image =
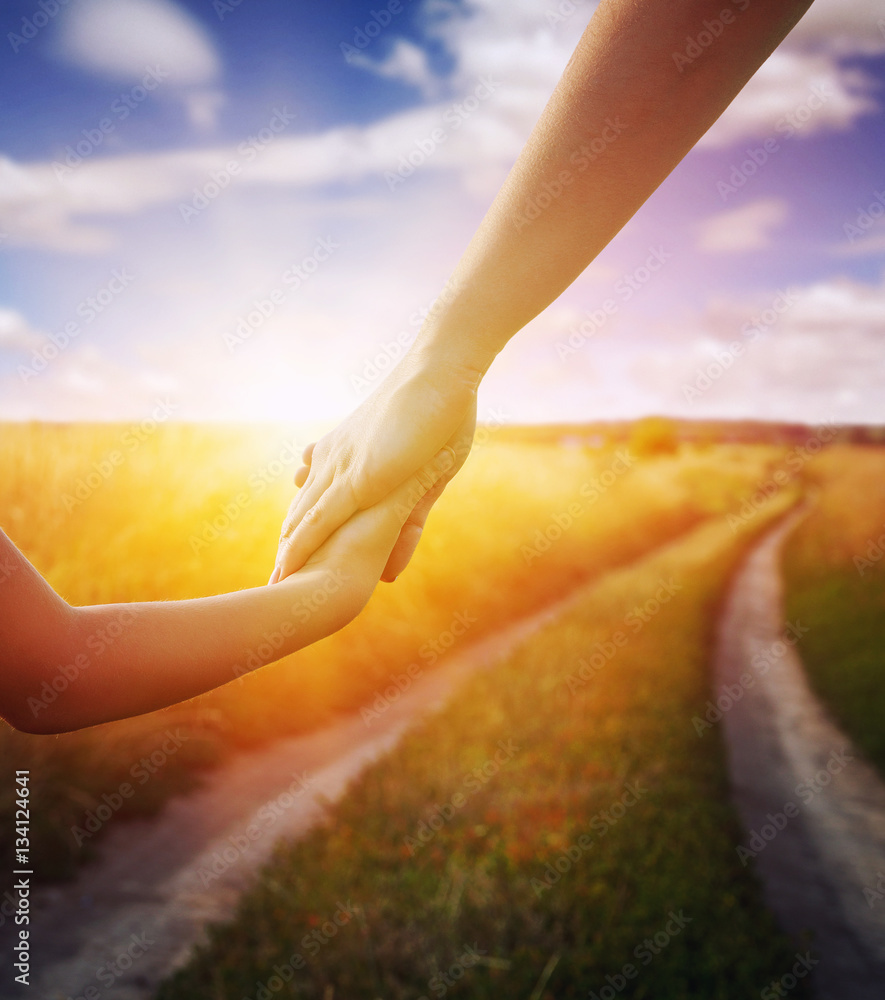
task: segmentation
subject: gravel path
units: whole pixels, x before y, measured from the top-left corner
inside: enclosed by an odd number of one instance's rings
[[[764,884],[767,901],[804,955],[807,947],[819,961],[811,974],[822,1000],[882,1000],[885,995],[885,897],[876,900],[876,885],[885,889],[885,785],[827,713],[810,688],[794,645],[807,623],[784,621],[779,561],[782,543],[804,512],[798,510],[789,515],[756,546],[733,581],[720,624],[715,669],[714,701],[722,697],[723,716],[734,794],[746,834],[738,856],[750,863],[753,857]],[[785,968],[784,989],[801,977]]]

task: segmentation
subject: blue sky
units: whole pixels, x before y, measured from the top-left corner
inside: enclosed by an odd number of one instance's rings
[[[451,271],[534,124],[595,6],[591,3],[413,0],[393,4],[207,0],[9,0],[0,16],[0,143],[0,419],[138,419],[168,398],[181,419],[334,421],[349,412],[383,376]],[[656,412],[692,416],[881,422],[885,416],[885,188],[882,109],[885,75],[885,14],[873,0],[820,0],[698,146],[579,280],[507,347],[482,388],[480,415],[530,421],[621,418]],[[422,147],[430,151],[408,176],[395,175],[399,162]],[[442,128],[444,141],[428,146],[432,130]]]

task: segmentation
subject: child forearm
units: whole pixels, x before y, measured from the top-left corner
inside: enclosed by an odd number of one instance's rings
[[[156,710],[192,697],[230,681],[250,669],[273,661],[337,630],[357,613],[364,598],[349,597],[347,575],[339,570],[316,569],[297,574],[278,587],[262,587],[219,596],[183,601],[123,604],[73,608],[64,643],[55,647],[55,660],[33,665],[29,691],[12,724],[33,733],[63,732]]]

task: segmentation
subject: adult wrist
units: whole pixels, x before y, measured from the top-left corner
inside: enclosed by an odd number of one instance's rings
[[[467,383],[475,392],[498,353],[489,346],[487,336],[477,321],[458,314],[465,311],[454,305],[443,311],[430,311],[410,350],[412,362],[418,370],[437,373],[448,372],[454,377]]]
[[[463,350],[461,345],[452,339],[438,336],[423,336],[419,334],[409,351],[408,361],[412,374],[420,378],[428,378],[440,390],[444,386],[465,388],[475,395],[487,370],[487,364],[471,352]]]

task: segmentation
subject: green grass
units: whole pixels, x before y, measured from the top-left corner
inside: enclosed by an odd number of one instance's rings
[[[709,696],[709,659],[713,626],[723,586],[746,542],[717,520],[585,591],[575,609],[487,673],[476,676],[445,710],[408,735],[393,753],[367,771],[329,812],[327,824],[296,844],[283,844],[243,898],[233,922],[210,929],[210,941],[158,992],[158,1000],[237,1000],[276,997],[404,1000],[443,995],[479,999],[608,997],[607,983],[616,984],[619,997],[720,1000],[755,996],[794,962],[791,949],[761,902],[758,884],[735,854],[742,837],[729,798],[720,731],[699,742],[691,722]],[[682,912],[688,920],[655,955],[644,944]],[[665,580],[674,595],[656,611],[651,604]],[[510,754],[496,773],[490,763],[501,746]],[[337,910],[341,903],[352,909],[347,922]],[[470,778],[485,766],[488,780]],[[649,620],[630,616],[638,605]],[[439,825],[440,807],[452,817]],[[439,975],[453,969],[449,986]]]
[[[785,608],[788,621],[798,621],[809,630],[800,639],[799,650],[811,684],[841,726],[885,777],[885,560],[882,556],[881,540],[885,527],[885,448],[833,448],[809,467],[809,478],[817,489],[814,507],[793,533],[784,550]]]
[[[806,565],[799,550],[801,539],[787,549],[785,563],[785,579],[787,587],[786,613],[789,621],[799,621],[810,630],[800,640],[800,652],[812,685],[856,744],[885,776],[885,608],[885,573],[880,569],[869,571],[862,577],[852,569],[822,571]]]

